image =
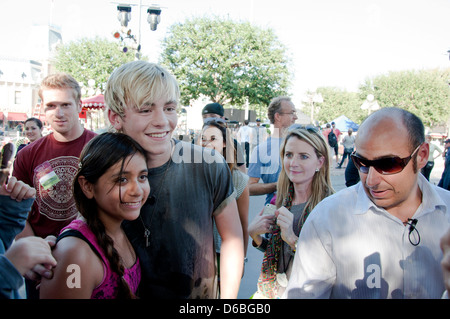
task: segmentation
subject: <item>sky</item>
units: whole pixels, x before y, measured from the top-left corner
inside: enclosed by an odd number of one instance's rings
[[[160,52],[160,42],[167,34],[169,26],[194,16],[211,16],[216,15],[238,21],[248,21],[263,28],[271,27],[286,47],[291,64],[293,79],[291,90],[294,100],[303,99],[303,92],[313,91],[322,86],[338,87],[350,91],[357,91],[359,85],[369,78],[392,71],[450,67],[448,51],[450,47],[450,0],[279,0],[275,1],[257,0],[142,0],[142,20],[141,24],[142,52],[156,63]],[[29,49],[31,25],[53,24],[60,28],[64,42],[97,35],[113,39],[112,33],[121,27],[117,17],[117,2],[106,0],[24,0],[10,1],[0,0],[2,4],[2,18],[0,22],[3,38],[0,44],[0,56],[33,58],[33,52]],[[156,31],[151,31],[146,20],[146,8],[154,2],[162,7],[161,21]],[[130,27],[134,34],[138,33],[139,11],[138,6],[133,6]],[[139,0],[130,0],[125,3],[139,4]]]

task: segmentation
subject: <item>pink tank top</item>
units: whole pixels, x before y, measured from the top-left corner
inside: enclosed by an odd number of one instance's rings
[[[78,230],[96,250],[100,254],[103,264],[104,273],[102,282],[94,289],[90,299],[112,299],[116,298],[119,279],[119,275],[111,270],[110,265],[102,249],[99,245],[93,233],[85,222],[81,220],[74,220],[67,226],[61,230],[61,233],[68,229]],[[135,264],[130,268],[125,269],[123,277],[132,291],[135,295],[141,279],[141,270],[139,260],[137,257]]]

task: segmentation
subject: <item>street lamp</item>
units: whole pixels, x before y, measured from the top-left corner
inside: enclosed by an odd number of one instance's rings
[[[118,14],[118,19],[120,22],[122,27],[127,27],[128,25],[128,23],[131,19],[131,6],[129,5],[123,5],[121,4],[117,6]]]
[[[128,23],[131,19],[131,6],[136,4],[120,4],[117,6],[118,14],[118,20],[120,21],[122,28],[121,32],[117,31],[113,35],[116,39],[120,39],[122,41],[130,39],[135,43],[137,52],[136,57],[138,60],[140,57],[141,43],[141,18],[142,0],[140,0],[139,5],[139,25],[137,41],[135,35],[131,34],[131,30],[124,29],[128,26]],[[149,24],[152,31],[156,31],[157,26],[160,22],[161,8],[159,5],[153,5],[147,8],[148,15],[147,20]],[[123,52],[127,52],[128,48],[126,46],[123,48]]]
[[[373,94],[368,94],[365,101],[364,102],[361,106],[360,108],[364,110],[368,110],[368,114],[369,116],[372,112],[377,110],[381,108],[380,107]]]
[[[315,125],[314,124],[314,119],[315,107],[315,103],[323,103],[324,101],[323,97],[321,93],[313,92],[308,92],[306,95],[304,100],[302,101],[309,103],[311,108],[311,113],[310,118],[311,124]]]
[[[154,32],[157,28],[157,26],[160,22],[160,17],[161,11],[160,7],[156,6],[152,6],[147,9],[148,16],[147,21],[150,25],[150,29]]]

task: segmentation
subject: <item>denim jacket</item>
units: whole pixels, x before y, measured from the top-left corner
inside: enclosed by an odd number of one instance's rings
[[[34,198],[27,199],[20,202],[15,201],[8,196],[4,196],[0,195],[0,299],[5,299],[18,298],[19,296],[17,291],[23,283],[23,277],[4,255],[5,251],[10,247],[16,235],[22,231],[25,226],[26,219],[34,200]]]

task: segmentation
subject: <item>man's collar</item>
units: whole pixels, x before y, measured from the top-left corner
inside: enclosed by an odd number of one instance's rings
[[[421,205],[422,205],[422,214],[435,211],[439,207],[443,207],[444,211],[447,211],[446,205],[433,187],[426,179],[421,173],[418,173],[418,180],[417,184],[422,193]],[[366,213],[368,211],[372,208],[378,211],[386,212],[385,209],[374,204],[370,198],[368,197],[362,184],[362,182],[359,182],[357,188],[357,195],[356,208],[353,213],[357,215]]]

